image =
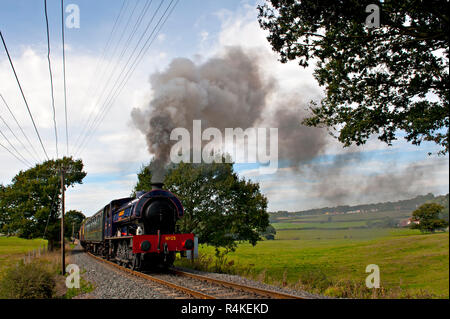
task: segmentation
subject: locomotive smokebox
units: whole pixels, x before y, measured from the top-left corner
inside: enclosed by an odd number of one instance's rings
[[[163,188],[164,184],[165,183],[159,182],[155,182],[151,184],[152,188],[152,190],[161,190]]]

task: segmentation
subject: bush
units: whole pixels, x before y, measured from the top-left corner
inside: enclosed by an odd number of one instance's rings
[[[238,264],[233,260],[228,260],[228,257],[222,253],[217,256],[213,256],[203,253],[199,252],[199,256],[192,261],[186,258],[181,258],[177,259],[175,264],[176,266],[188,268],[201,271],[210,272],[222,273],[234,275],[245,275],[252,271],[250,267]]]
[[[315,269],[313,270],[305,270],[300,273],[300,278],[298,282],[300,286],[305,288],[310,291],[315,292],[320,292],[324,290],[331,285],[331,282],[323,270],[319,269]]]
[[[36,261],[26,264],[22,261],[17,266],[9,268],[5,273],[0,282],[0,298],[9,299],[37,299],[52,298],[55,292],[56,282],[52,271],[47,264],[41,261]]]

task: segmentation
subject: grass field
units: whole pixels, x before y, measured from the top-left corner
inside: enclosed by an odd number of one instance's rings
[[[418,297],[427,298],[449,298],[449,233],[423,234],[419,231],[406,228],[371,228],[363,227],[368,220],[381,220],[387,217],[400,219],[405,217],[405,212],[387,213],[340,215],[332,216],[332,222],[327,215],[288,219],[284,219],[272,224],[277,230],[275,240],[261,241],[254,247],[249,244],[240,244],[235,252],[229,254],[224,264],[232,265],[233,271],[270,283],[281,285],[306,288],[313,292],[334,296],[343,296],[339,289],[365,289],[365,280],[368,275],[365,271],[367,264],[377,264],[380,269],[381,286],[386,291],[380,296],[386,298]],[[213,247],[201,246],[199,252],[208,258],[212,258],[214,251]]]
[[[48,298],[40,295],[36,295],[39,291],[33,290],[26,287],[18,286],[13,289],[9,283],[6,287],[1,285],[3,280],[8,278],[8,269],[13,270],[15,269],[24,269],[23,263],[18,262],[29,252],[41,248],[47,245],[47,240],[39,239],[28,240],[15,237],[0,237],[0,298],[6,291],[8,298],[19,298],[10,296],[12,290],[15,295],[27,293],[28,298]],[[94,286],[83,278],[80,278],[80,289],[75,288],[67,289],[65,285],[65,277],[61,275],[61,259],[60,250],[54,250],[54,251],[43,254],[38,258],[31,258],[31,262],[27,262],[28,268],[23,272],[18,274],[26,278],[25,282],[43,280],[45,273],[43,269],[47,271],[54,279],[56,284],[53,290],[52,298],[60,298],[70,299],[80,294],[87,293],[93,290]],[[66,265],[71,264],[71,258],[70,251],[76,246],[68,241],[66,244]],[[17,270],[15,272],[17,277]]]
[[[42,246],[46,245],[47,241],[42,239],[35,239],[31,240],[23,239],[15,237],[0,237],[0,274],[3,268],[17,261],[21,258],[29,251],[35,250]]]

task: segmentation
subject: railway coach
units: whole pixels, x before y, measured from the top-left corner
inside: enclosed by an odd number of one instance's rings
[[[184,209],[179,199],[172,193],[163,189],[163,183],[154,183],[150,192],[138,192],[135,198],[125,198],[113,200],[101,209],[91,217],[86,219],[82,224],[79,236],[81,244],[87,251],[100,256],[108,260],[113,260],[121,265],[136,269],[151,267],[166,268],[173,264],[177,252],[185,255],[186,251],[194,250],[194,234],[182,234],[177,231],[176,223],[184,214]]]

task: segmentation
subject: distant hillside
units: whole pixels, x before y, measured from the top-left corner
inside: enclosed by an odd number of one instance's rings
[[[448,221],[449,203],[449,194],[435,197],[432,193],[425,195],[420,195],[414,198],[406,200],[402,200],[394,202],[387,202],[371,204],[366,204],[351,206],[347,205],[332,207],[328,207],[295,212],[281,211],[269,213],[272,218],[283,217],[288,217],[310,215],[318,215],[328,213],[359,213],[370,212],[401,211],[413,211],[419,206],[427,202],[435,202],[445,207],[444,216]]]

